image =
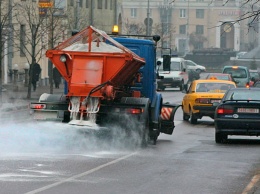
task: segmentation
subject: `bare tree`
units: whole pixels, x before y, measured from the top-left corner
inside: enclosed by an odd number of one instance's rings
[[[18,40],[14,40],[14,47],[17,48],[20,53],[20,56],[26,57],[27,62],[30,64],[28,89],[27,98],[30,99],[31,97],[32,70],[36,62],[35,60],[40,58],[43,54],[41,45],[42,39],[42,34],[47,32],[45,26],[44,28],[45,22],[45,18],[40,18],[38,11],[38,5],[35,3],[25,1],[15,4],[16,9],[15,10],[15,18],[17,23],[14,27],[14,35],[20,39]]]
[[[238,18],[233,21],[232,22],[233,25],[242,21],[246,20],[250,21],[248,23],[248,29],[253,28],[255,27],[255,23],[259,23],[260,15],[260,9],[259,0],[245,0],[244,2],[243,0],[240,6],[244,11],[245,12],[238,17],[240,18]],[[227,4],[231,2],[229,0],[225,0],[224,2],[223,0],[223,7],[227,5]],[[212,4],[214,1],[215,0],[211,0],[210,4]]]
[[[128,35],[132,35],[136,34],[141,35],[145,35],[146,31],[146,27],[144,23],[141,23],[129,22],[128,18],[125,20],[126,22],[124,26],[124,33]]]
[[[10,31],[9,27],[8,26],[9,22],[9,18],[11,15],[13,7],[12,5],[9,5],[9,2],[4,0],[0,0],[0,11],[1,9],[0,16],[0,107],[2,104],[2,86],[3,88],[2,77],[3,64],[4,57],[9,53],[5,52],[7,51],[7,35]]]
[[[191,44],[194,48],[195,49],[201,49],[200,46],[203,45],[204,42],[207,41],[207,38],[201,34],[197,34],[194,32],[190,34],[189,39],[189,44]]]
[[[28,89],[27,98],[30,99],[31,97],[32,70],[33,67],[38,60],[45,55],[46,49],[50,49],[54,47],[60,41],[64,38],[63,34],[65,27],[62,21],[65,13],[61,13],[61,10],[53,5],[43,10],[43,13],[39,13],[38,3],[29,2],[25,1],[16,4],[16,12],[15,16],[17,23],[21,26],[16,26],[14,32],[16,35],[16,37],[20,37],[20,40],[14,40],[14,46],[20,51],[20,55],[23,55],[27,60],[30,65],[30,69]],[[50,93],[53,93],[52,70],[53,65],[49,62],[49,75],[50,89]]]
[[[89,25],[90,25],[90,20],[89,13],[85,11],[84,11],[82,7],[78,7],[78,5],[75,7],[71,7],[71,8],[67,10],[67,14],[68,25],[68,29],[72,30],[71,31],[75,29],[76,30],[80,30],[84,28]]]

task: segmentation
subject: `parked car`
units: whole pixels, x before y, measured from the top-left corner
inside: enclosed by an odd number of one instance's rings
[[[215,78],[221,80],[234,81],[234,80],[230,74],[218,73],[210,73],[204,78],[209,79]]]
[[[235,83],[231,81],[219,80],[214,79],[214,80],[209,79],[207,80],[194,80],[191,84],[186,94],[183,98],[182,102],[183,118],[184,121],[188,121],[190,118],[190,123],[192,124],[196,124],[198,119],[200,119],[204,116],[208,116],[212,118],[213,120],[216,106],[212,106],[214,102],[220,102],[225,92],[231,88],[235,88],[236,84]]]
[[[237,60],[238,59],[242,58],[246,53],[247,55],[247,52],[238,52],[236,55]]]
[[[185,62],[188,70],[189,69],[195,70],[199,73],[207,71],[206,70],[205,66],[199,65],[194,62],[190,60],[185,60]]]
[[[214,105],[217,105],[214,118],[215,122],[215,142],[220,143],[224,142],[228,139],[228,135],[247,135],[252,136],[252,135],[256,136],[260,135],[260,88],[235,88],[231,89],[225,94],[223,98],[219,104],[215,103]]]

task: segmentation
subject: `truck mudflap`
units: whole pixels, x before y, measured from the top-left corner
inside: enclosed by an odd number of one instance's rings
[[[163,104],[162,106],[160,118],[161,122],[161,125],[159,129],[161,133],[169,134],[170,135],[172,134],[175,127],[174,122],[174,117],[177,110],[181,105],[177,104]]]

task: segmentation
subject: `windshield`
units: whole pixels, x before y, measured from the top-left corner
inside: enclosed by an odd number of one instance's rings
[[[228,90],[232,88],[236,88],[235,87],[233,84],[221,83],[213,82],[209,82],[211,83],[198,83],[196,87],[196,92],[201,92],[218,93],[224,93]]]
[[[181,71],[181,66],[180,62],[171,62],[170,69],[170,71]],[[163,70],[163,65],[160,65],[159,70],[160,71],[168,71],[164,69]]]
[[[237,68],[238,69],[232,68],[226,68],[223,73],[225,73],[229,74],[234,78],[247,78],[247,74],[245,69]]]

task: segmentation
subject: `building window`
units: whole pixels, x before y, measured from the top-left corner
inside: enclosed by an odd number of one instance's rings
[[[105,9],[108,9],[108,0],[105,0]]]
[[[186,34],[186,25],[180,25],[179,28],[179,34]]]
[[[110,10],[113,10],[113,0],[110,0]]]
[[[132,18],[136,18],[137,16],[137,8],[131,8],[131,16]]]
[[[186,9],[180,9],[180,18],[185,18],[186,16]]]
[[[204,18],[204,9],[196,9],[196,18]]]
[[[203,42],[198,42],[194,47],[194,49],[203,49]]]
[[[100,9],[102,9],[102,1],[104,0],[98,0],[98,4],[97,8]]]
[[[196,34],[204,34],[204,26],[202,25],[196,25]]]
[[[196,0],[196,2],[204,2],[204,0]]]
[[[74,0],[70,0],[70,6],[74,6]]]
[[[86,0],[86,6],[84,7],[89,8],[89,0]]]
[[[26,28],[25,30],[25,25],[20,25],[20,54],[21,58],[23,56],[25,56],[25,42],[26,30],[25,32]]]
[[[79,3],[79,7],[83,7],[83,0],[80,0]]]

